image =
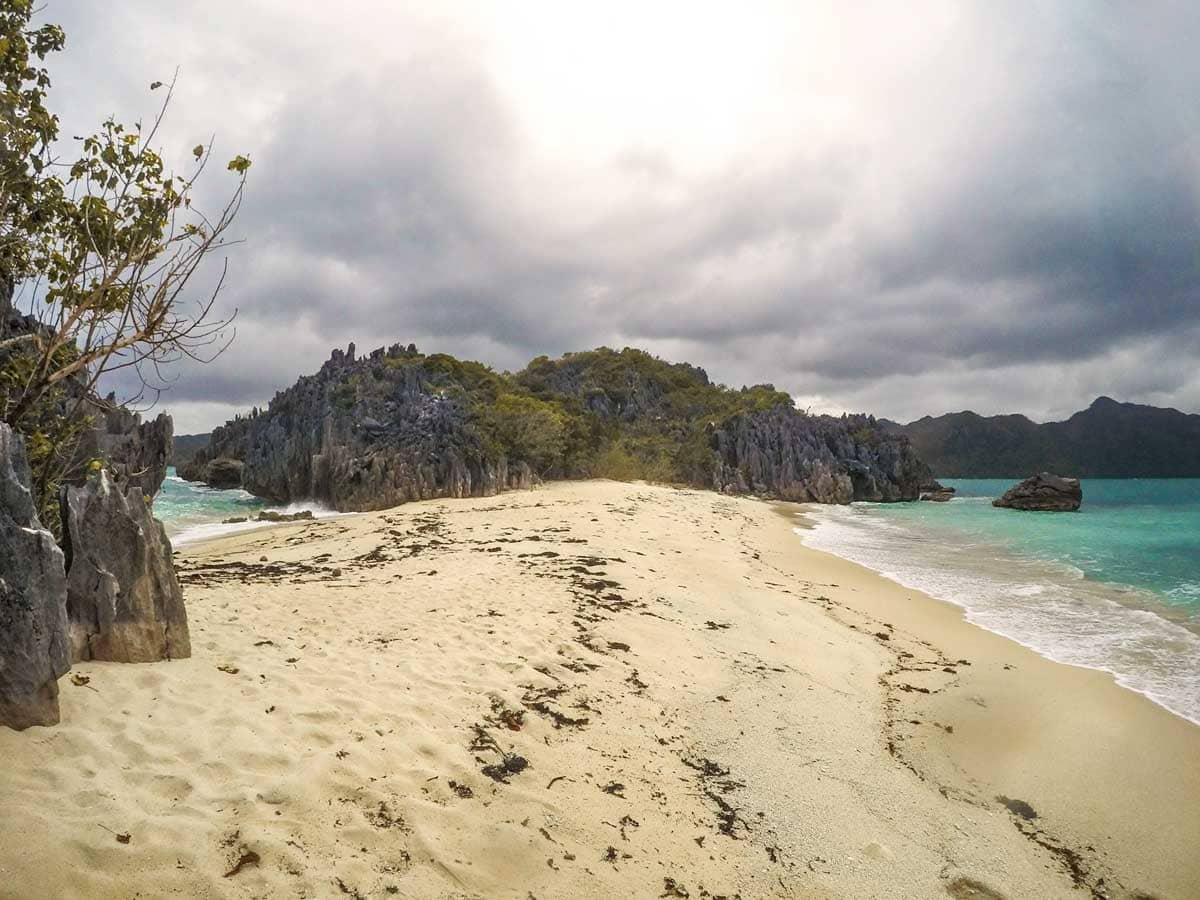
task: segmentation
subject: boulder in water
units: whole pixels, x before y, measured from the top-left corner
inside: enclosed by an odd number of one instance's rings
[[[123,491],[104,469],[90,475],[84,486],[64,488],[62,501],[64,546],[67,556],[67,608],[72,658],[76,661],[93,659],[121,662],[148,662],[190,657],[190,638],[182,593],[173,567],[171,546],[161,522],[154,518],[140,489],[133,487]]]
[[[942,502],[947,502],[955,497],[956,489],[952,487],[947,487],[934,480],[921,484],[920,489],[919,500],[923,501]]]
[[[1032,511],[1075,511],[1079,509],[1082,499],[1082,491],[1080,481],[1075,478],[1063,477],[1043,472],[1026,479],[1008,490],[999,498],[993,501],[993,506]]]
[[[22,438],[0,422],[0,724],[19,730],[35,725],[53,725],[59,722],[58,680],[70,667],[67,634],[64,555],[37,516],[30,488],[30,473]]]
[[[222,489],[233,489],[240,488],[242,484],[243,464],[240,460],[225,457],[221,457],[210,462],[205,466],[203,474],[203,481],[213,488]]]

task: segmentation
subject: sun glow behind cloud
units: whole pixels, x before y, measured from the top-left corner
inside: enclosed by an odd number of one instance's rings
[[[170,398],[173,410],[225,396],[232,413],[317,367],[332,345],[400,340],[513,368],[532,356],[604,344],[637,346],[705,366],[715,378],[736,384],[767,380],[823,408],[865,409],[898,418],[957,408],[1061,415],[1099,394],[1200,407],[1193,367],[1179,355],[1196,341],[1200,109],[1190,98],[1200,70],[1189,35],[1200,33],[1200,9],[1177,5],[1152,15],[1072,0],[1054,4],[807,2],[390,2],[375,0],[212,0],[201,7],[136,0],[101,7],[90,0],[50,0],[45,15],[64,20],[70,50],[53,66],[62,116],[73,134],[112,111],[131,119],[153,104],[145,85],[181,66],[181,84],[163,144],[182,151],[216,130],[219,151],[246,152],[256,161],[241,228],[250,241],[234,254],[226,303],[240,307],[239,340],[219,368],[185,370]]]

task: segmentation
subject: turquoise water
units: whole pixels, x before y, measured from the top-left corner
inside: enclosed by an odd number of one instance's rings
[[[1035,513],[993,508],[990,501],[1013,484],[1012,480],[963,479],[945,482],[958,490],[957,498],[947,503],[855,504],[851,507],[805,510],[817,525],[803,535],[807,544],[862,563],[901,583],[965,607],[968,620],[1017,640],[1055,660],[1111,671],[1121,684],[1145,694],[1178,714],[1200,723],[1200,479],[1085,479],[1083,505],[1078,513]]]
[[[168,475],[154,502],[154,514],[163,522],[168,534],[175,543],[211,533],[219,533],[223,520],[238,517],[249,517],[266,508],[266,504],[243,490],[215,490],[203,485],[187,482],[179,478],[173,467],[168,469]]]
[[[1037,514],[992,508],[989,502],[1013,485],[1011,480],[967,479],[945,482],[966,502],[907,504],[879,508],[878,514],[937,528],[949,528],[978,540],[993,540],[1003,544],[1009,551],[1045,560],[1065,563],[1080,569],[1087,578],[1145,589],[1159,594],[1164,603],[1200,622],[1200,479],[1099,479],[1083,481],[1084,505],[1074,514]]]
[[[179,478],[174,468],[170,466],[162,488],[153,501],[155,516],[162,520],[169,536],[176,546],[229,533],[263,527],[260,523],[251,520],[259,511],[267,509],[283,513],[293,513],[305,510],[312,511],[315,518],[326,518],[340,515],[334,511],[310,501],[297,502],[285,506],[271,505],[243,490],[217,490]],[[225,523],[230,518],[244,518],[252,521],[238,523]]]
[[[310,509],[316,518],[326,518],[340,515],[334,511],[310,501],[293,503],[285,506],[271,505],[243,490],[216,490],[201,484],[185,481],[177,476],[175,469],[170,467],[162,488],[154,500],[155,516],[162,521],[175,546],[230,533],[264,527],[251,519],[259,512],[268,509],[283,513],[293,513]],[[230,518],[244,518],[250,520],[242,523],[225,523]]]

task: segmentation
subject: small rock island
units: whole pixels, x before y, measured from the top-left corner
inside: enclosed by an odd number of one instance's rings
[[[1001,497],[993,501],[993,506],[1028,511],[1077,511],[1080,507],[1082,499],[1082,491],[1079,479],[1059,476],[1043,472],[1030,477],[1006,491]]]

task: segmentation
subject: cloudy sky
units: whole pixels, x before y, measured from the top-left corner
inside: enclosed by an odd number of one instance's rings
[[[400,340],[514,369],[534,356],[602,345],[639,347],[704,366],[715,379],[733,385],[771,381],[814,410],[868,410],[900,420],[962,408],[1054,418],[1081,408],[1097,395],[1200,410],[1200,4],[1059,2],[820,3],[515,0],[491,3],[288,0],[210,0],[205,2],[46,0],[43,16],[66,27],[69,49],[53,61],[54,101],[67,133],[80,133],[112,112],[130,121],[155,109],[148,83],[181,72],[162,147],[182,168],[188,148],[215,133],[218,157],[247,153],[255,162],[222,305],[238,309],[236,343],[215,365],[183,369],[164,402],[182,432],[205,430],[318,367],[331,348],[354,340],[361,351]],[[214,169],[202,188],[210,205],[232,186],[232,175]]]

